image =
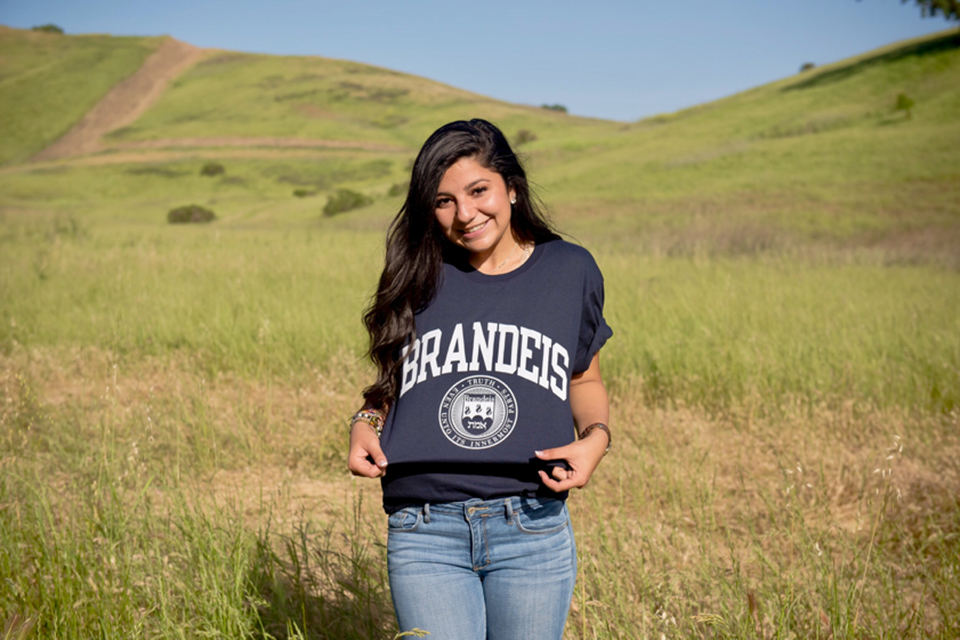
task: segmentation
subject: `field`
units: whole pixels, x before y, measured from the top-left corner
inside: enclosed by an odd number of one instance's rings
[[[53,71],[48,58],[114,60],[89,72],[98,80],[73,87],[92,96],[73,114],[43,99],[7,106],[0,183],[0,614],[4,638],[392,638],[396,633],[386,580],[378,484],[352,479],[346,471],[346,421],[371,377],[359,317],[381,267],[383,238],[419,140],[448,119],[478,115],[537,136],[521,148],[558,226],[593,252],[606,277],[607,317],[616,334],[601,358],[611,396],[615,446],[586,489],[571,496],[581,568],[567,638],[960,638],[960,329],[960,51],[955,33],[899,44],[689,110],[629,124],[581,119],[532,107],[504,104],[414,77],[348,62],[207,52],[132,123],[103,135],[98,151],[27,162],[65,128],[160,45],[156,39],[77,39],[3,30],[2,83],[25,83]],[[320,215],[326,197],[341,187],[368,195],[374,204],[334,216]],[[192,202],[212,208],[219,218],[209,225],[167,225],[167,210]],[[911,114],[893,110],[900,92],[916,101]],[[223,164],[223,175],[200,175],[210,161]]]

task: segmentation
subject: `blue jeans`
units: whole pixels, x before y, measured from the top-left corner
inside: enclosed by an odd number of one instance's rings
[[[569,514],[563,501],[543,498],[515,497],[485,501],[477,500],[405,508],[388,516],[388,570],[392,595],[400,631],[409,631],[415,628],[430,632],[429,640],[561,640],[572,596],[577,571],[576,550]]]

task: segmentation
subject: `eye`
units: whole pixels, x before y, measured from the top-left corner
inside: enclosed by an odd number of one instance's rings
[[[483,194],[487,191],[487,187],[485,186],[477,186],[472,190],[471,194],[474,196],[478,196]]]
[[[448,197],[439,197],[436,201],[436,208],[442,208],[449,205],[452,200]]]

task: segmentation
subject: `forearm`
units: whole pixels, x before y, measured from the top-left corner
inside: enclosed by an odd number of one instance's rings
[[[597,423],[608,424],[609,420],[609,404],[608,395],[600,372],[599,353],[596,353],[587,371],[572,377],[570,388],[570,399],[572,415],[578,434],[582,434],[589,426]],[[610,442],[609,430],[599,437],[596,432],[602,429],[595,429],[585,439],[592,444],[597,443],[602,445],[606,451]]]
[[[570,393],[570,400],[573,417],[578,433],[588,426],[595,423],[602,423],[607,424],[609,420],[609,404],[607,392],[602,380],[589,380],[571,386]]]

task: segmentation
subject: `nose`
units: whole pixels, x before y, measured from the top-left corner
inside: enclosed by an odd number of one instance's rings
[[[475,216],[475,211],[472,209],[467,201],[458,201],[456,204],[456,216],[459,221],[464,222],[470,222]]]

